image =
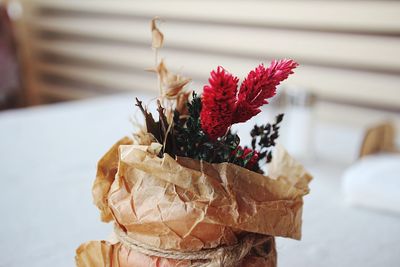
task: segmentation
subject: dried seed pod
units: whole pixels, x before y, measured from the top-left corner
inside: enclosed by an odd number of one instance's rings
[[[151,23],[152,41],[152,46],[154,49],[158,49],[162,47],[163,45],[163,43],[164,37],[162,33],[158,28],[156,22],[161,20],[158,18],[160,17],[156,17],[152,19]]]

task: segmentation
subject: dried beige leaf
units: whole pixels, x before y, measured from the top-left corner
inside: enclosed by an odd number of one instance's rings
[[[156,140],[153,135],[149,133],[143,128],[141,128],[137,133],[133,134],[133,139],[134,137],[135,144],[142,145],[149,145],[155,141],[157,141]]]
[[[148,71],[157,72],[162,88],[164,98],[165,97],[166,97],[170,99],[174,99],[181,93],[183,89],[191,80],[190,78],[183,77],[177,74],[175,74],[169,71],[166,66],[163,60],[161,60],[157,67],[154,69],[148,69]]]
[[[157,21],[159,21],[161,20],[157,17],[156,17],[152,19],[151,23],[152,41],[152,47],[156,49],[162,48],[164,37],[162,33],[158,28],[157,25]]]
[[[190,80],[186,79],[188,80],[182,80],[171,83],[170,85],[171,86],[166,89],[164,94],[167,98],[171,99],[175,99],[180,93],[183,89],[189,82]]]

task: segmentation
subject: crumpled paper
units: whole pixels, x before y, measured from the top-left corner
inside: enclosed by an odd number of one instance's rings
[[[115,243],[104,241],[90,241],[81,245],[77,250],[76,262],[78,267],[88,266],[92,267],[96,266],[97,267],[189,267],[194,265],[190,260],[176,260],[145,255],[125,247],[120,243]],[[243,259],[240,266],[251,267],[276,267],[277,261],[274,239],[272,237],[272,243],[262,246],[253,249],[250,254]],[[268,254],[257,251],[268,249],[269,245],[270,251]],[[209,267],[220,267],[220,265],[209,265]]]
[[[212,164],[187,158],[172,158],[166,153],[162,159],[148,151],[149,146],[134,145],[129,138],[124,138],[114,145],[99,162],[97,175],[93,188],[94,201],[100,210],[102,220],[106,222],[113,220],[134,239],[149,246],[167,250],[194,251],[225,245],[234,245],[247,232],[300,239],[301,233],[302,197],[309,192],[308,183],[312,178],[303,167],[291,158],[282,147],[277,146],[273,159],[268,168],[268,177],[229,163]],[[194,263],[187,260],[174,260],[148,256],[134,251],[117,242],[91,241],[80,246],[77,251],[76,261],[78,266],[84,267],[116,266],[120,267],[137,266],[190,266]],[[275,245],[272,238],[273,244],[269,244],[271,253],[263,256],[254,248],[242,262],[240,266],[276,266],[276,256]]]

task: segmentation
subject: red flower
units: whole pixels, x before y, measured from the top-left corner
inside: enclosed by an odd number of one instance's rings
[[[219,66],[215,72],[215,70],[211,72],[211,77],[209,80],[209,85],[204,86],[202,97],[201,126],[204,131],[211,139],[215,140],[224,135],[232,124],[232,118],[235,110],[236,94],[237,96],[238,79],[230,74],[223,68]]]
[[[274,60],[268,68],[265,68],[263,64],[259,65],[257,68],[250,72],[242,84],[238,95],[238,99],[235,112],[232,121],[234,123],[244,122],[248,120],[259,113],[261,106],[268,103],[267,99],[273,97],[276,93],[276,87],[291,74],[293,73],[293,69],[299,65],[294,61],[285,59],[277,61]]]
[[[260,106],[268,103],[267,99],[275,95],[277,86],[291,74],[298,64],[292,60],[285,60],[275,61],[275,59],[267,69],[262,64],[248,74],[247,78],[243,81],[238,96],[237,93],[238,79],[230,74],[221,67],[218,67],[216,71],[212,71],[209,81],[209,85],[205,85],[202,97],[201,126],[205,133],[213,140],[224,135],[232,124],[246,121],[260,112]]]

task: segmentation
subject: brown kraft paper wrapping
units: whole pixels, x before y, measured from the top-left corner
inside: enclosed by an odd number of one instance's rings
[[[167,153],[162,159],[149,152],[148,146],[134,145],[129,138],[124,138],[114,145],[99,162],[97,175],[93,188],[94,201],[100,210],[102,220],[106,222],[113,220],[131,238],[150,247],[171,251],[195,251],[237,244],[246,233],[255,233],[271,237],[264,243],[252,249],[239,266],[276,266],[276,254],[274,236],[287,237],[297,239],[301,238],[302,197],[309,192],[308,183],[312,179],[302,166],[293,160],[282,147],[277,147],[272,161],[268,166],[268,177],[229,163],[212,164],[187,158],[172,159]],[[76,262],[78,267],[95,267],[108,266],[112,267],[145,266],[192,266],[197,262],[188,260],[176,260],[144,255],[118,242],[93,241],[80,245],[77,251]]]

